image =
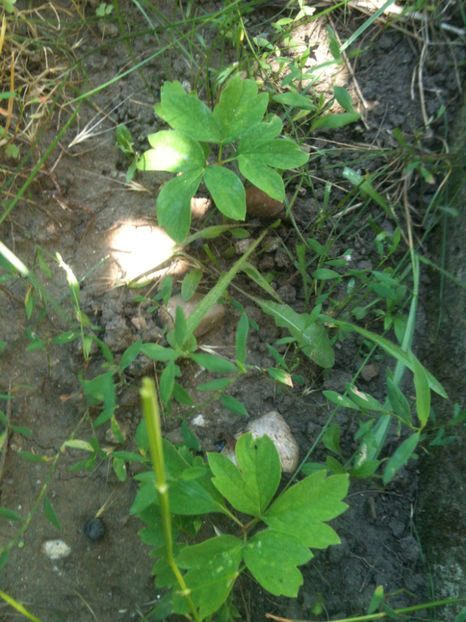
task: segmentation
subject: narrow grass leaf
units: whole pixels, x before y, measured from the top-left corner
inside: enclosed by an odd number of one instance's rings
[[[94,451],[93,446],[88,442],[83,440],[77,439],[69,439],[71,440],[66,440],[63,444],[62,448],[68,447],[73,449],[77,449],[92,452]]]
[[[9,556],[10,552],[9,550],[4,550],[0,555],[0,572],[2,571],[8,561]]]
[[[209,371],[221,373],[236,373],[237,369],[236,365],[230,361],[221,357],[205,353],[190,354],[190,357],[193,360],[200,366],[208,370]]]
[[[283,105],[308,110],[315,110],[316,106],[311,100],[310,97],[302,95],[296,92],[289,92],[285,93],[281,93],[273,96],[271,100]]]
[[[395,451],[387,463],[383,475],[383,482],[385,486],[391,481],[398,470],[406,464],[414,452],[418,444],[420,436],[420,432],[416,432],[409,437],[404,441],[401,444]]]
[[[181,429],[184,442],[189,448],[196,452],[201,452],[201,447],[199,441],[195,434],[190,430],[185,420],[183,420],[181,425]]]
[[[344,87],[338,86],[333,87],[335,98],[340,105],[344,108],[347,113],[353,113],[354,111],[350,94],[348,92]]]
[[[409,354],[401,349],[400,347],[383,337],[356,325],[329,317],[328,321],[344,329],[349,332],[353,331],[374,342],[391,356],[402,363],[414,373],[414,361],[420,363],[413,353]],[[424,368],[424,370],[429,388],[442,397],[447,399],[447,394],[442,386],[430,372]]]
[[[181,287],[181,294],[182,298],[186,303],[194,295],[202,278],[202,271],[198,269],[192,269],[184,276]]]
[[[369,394],[361,391],[355,386],[350,385],[347,387],[348,397],[358,406],[363,410],[368,411],[382,412],[386,413],[388,409]]]
[[[228,378],[220,378],[203,384],[197,385],[196,390],[204,392],[217,391],[221,391],[227,388],[231,384],[232,380]]]
[[[267,373],[275,380],[287,386],[293,388],[293,381],[291,376],[289,372],[285,371],[284,369],[276,368],[267,368]]]
[[[247,340],[249,328],[249,323],[248,318],[245,312],[243,312],[238,322],[236,329],[235,337],[235,341],[236,359],[237,365],[243,368],[246,360],[247,348]]]
[[[176,366],[173,360],[170,360],[167,364],[159,378],[159,385],[160,399],[164,405],[168,405],[173,391],[175,379]]]
[[[194,406],[194,403],[188,392],[184,388],[182,385],[175,381],[173,389],[173,398],[180,404],[187,406]]]
[[[391,377],[387,375],[387,391],[389,403],[396,417],[400,419],[403,423],[409,427],[412,427],[411,409],[408,401],[402,392]]]
[[[47,456],[39,455],[30,452],[24,451],[19,451],[18,454],[21,458],[29,462],[36,463],[45,462],[49,462],[50,460]]]
[[[324,281],[329,280],[340,279],[341,277],[342,276],[335,271],[330,269],[323,268],[319,268],[313,272],[312,276],[315,280],[316,279]]]
[[[242,271],[253,281],[262,289],[276,300],[276,301],[281,302],[281,300],[278,294],[269,282],[257,268],[252,264],[246,261],[243,266]]]
[[[22,520],[21,516],[15,512],[7,508],[0,507],[0,517],[8,520],[12,520],[16,521],[21,522]]]
[[[188,330],[192,333],[202,320],[207,312],[218,300],[223,294],[235,276],[244,266],[248,258],[262,241],[268,232],[267,228],[233,266],[227,273],[222,275],[214,286],[199,303],[187,319]]]
[[[298,314],[289,306],[255,298],[257,304],[261,307],[264,312],[273,316],[277,326],[287,328],[294,339],[296,339],[303,353],[320,366],[326,368],[332,367],[334,363],[334,352],[332,347],[325,327],[313,320],[311,316],[307,314]]]
[[[360,114],[353,112],[344,112],[346,113],[334,114],[328,114],[315,121],[312,125],[311,130],[312,131],[316,129],[321,128],[335,129],[343,127],[356,121],[360,119]]]
[[[44,509],[45,515],[51,524],[59,530],[61,530],[61,525],[58,518],[54,508],[50,500],[45,495],[44,500]]]
[[[340,426],[337,424],[331,424],[326,430],[322,437],[322,441],[325,447],[338,455],[340,454]]]
[[[296,597],[299,589],[303,582],[303,577],[297,566],[307,563],[314,556],[300,541],[285,533],[279,533],[272,530],[264,530],[254,535],[248,542],[244,549],[243,555],[245,564],[255,578],[267,591],[276,596]]]
[[[221,397],[221,401],[224,407],[225,407],[232,412],[244,416],[248,416],[248,413],[244,405],[238,400],[231,396],[223,395]]]
[[[153,360],[163,362],[173,360],[176,358],[176,352],[170,348],[151,343],[145,343],[141,345],[141,351],[144,355]]]
[[[430,415],[431,399],[430,391],[425,369],[414,355],[412,355],[414,378],[414,382],[416,394],[416,409],[418,418],[421,425],[421,430],[426,424]]]
[[[138,340],[138,341],[130,345],[123,353],[120,360],[119,365],[120,370],[122,371],[128,367],[135,359],[141,351],[142,344],[142,340]]]

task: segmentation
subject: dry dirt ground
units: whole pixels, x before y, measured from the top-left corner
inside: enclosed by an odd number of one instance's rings
[[[8,342],[0,358],[0,390],[5,396],[11,388],[12,404],[2,403],[12,424],[32,429],[32,436],[10,432],[1,484],[1,506],[31,519],[24,525],[0,516],[0,545],[10,549],[9,559],[0,575],[0,587],[46,622],[106,622],[142,620],[159,598],[150,573],[154,561],[137,535],[142,523],[128,512],[137,490],[130,465],[126,482],[119,482],[108,460],[99,460],[92,471],[70,469],[83,455],[77,450],[58,451],[67,438],[89,439],[94,432],[104,447],[112,444],[106,426],[93,429],[78,375],[84,372],[89,379],[103,368],[98,352],[86,368],[77,342],[28,351],[27,327],[46,342],[67,329],[66,322],[53,309],[37,323],[38,309],[28,321],[25,315],[26,282],[17,277],[0,288],[0,339]],[[154,265],[153,248],[143,251],[149,263],[129,268],[123,259],[134,250],[122,231],[140,245],[154,224],[155,198],[160,178],[145,176],[136,179],[147,191],[136,191],[125,186],[126,160],[116,147],[114,127],[126,122],[141,150],[147,134],[158,127],[152,108],[164,79],[188,81],[193,77],[183,56],[174,49],[158,57],[88,98],[52,153],[46,159],[27,193],[0,227],[1,239],[27,266],[37,265],[37,246],[54,256],[57,250],[81,281],[81,307],[99,327],[99,335],[117,357],[135,340],[158,341],[162,332],[157,314],[134,302],[135,295],[148,293],[120,285],[121,278],[134,269],[142,272]],[[460,105],[462,51],[456,31],[443,31],[442,39],[432,39],[438,28],[429,29],[430,43],[426,48],[413,34],[423,29],[410,22],[391,28],[377,21],[356,44],[364,51],[335,79],[349,88],[363,113],[363,122],[339,132],[317,134],[308,146],[313,156],[309,164],[315,188],[300,194],[295,204],[295,219],[304,230],[316,219],[327,181],[335,185],[330,200],[335,207],[348,190],[341,182],[342,161],[368,172],[375,164],[370,158],[358,163],[358,151],[345,151],[347,144],[393,148],[392,130],[398,127],[410,135],[431,133],[432,149],[436,138],[453,119]],[[393,594],[390,606],[399,607],[430,600],[429,570],[417,524],[422,463],[411,462],[386,489],[376,481],[354,481],[348,498],[349,510],[332,523],[343,543],[316,556],[303,570],[305,581],[297,599],[272,598],[247,579],[240,583],[236,599],[243,619],[259,622],[267,612],[291,618],[317,618],[310,610],[321,602],[324,619],[365,612],[377,584]],[[300,360],[296,371],[305,378],[303,386],[282,390],[261,371],[272,363],[266,345],[281,335],[273,322],[239,294],[232,292],[259,326],[248,341],[248,363],[257,368],[234,385],[231,394],[244,403],[251,418],[276,409],[286,418],[304,456],[324,424],[330,407],[322,395],[322,389],[343,390],[365,358],[358,340],[350,338],[338,348],[335,367],[326,373]],[[81,30],[76,54],[83,59],[74,86],[83,93],[104,84],[130,67],[131,60],[113,19],[104,27]],[[134,434],[141,415],[138,394],[140,377],[155,370],[148,360],[132,365],[119,392],[116,415],[125,431],[125,449],[135,449]],[[302,286],[287,254],[278,249],[262,254],[257,267],[275,271],[274,285],[284,300],[300,312],[303,302]],[[215,401],[201,410],[209,425],[197,430],[203,450],[214,450],[217,443],[245,425],[245,419],[227,412]],[[218,348],[223,357],[231,355],[238,312],[226,301],[225,319],[203,338],[204,345]],[[352,239],[354,268],[376,267],[373,229],[362,227],[356,242]],[[48,259],[53,274],[40,276],[44,286],[72,319],[65,272]],[[427,344],[433,343],[431,307],[421,304],[415,342],[426,366],[435,373]],[[325,20],[295,33],[313,52],[310,62],[323,62]],[[361,382],[362,388],[383,401],[386,359],[381,358]],[[352,9],[349,14],[335,13],[333,25],[343,41],[368,17]],[[76,104],[61,108],[39,141],[42,155]],[[459,561],[450,564],[447,553],[442,563],[452,580],[439,596],[459,596],[462,569]],[[408,197],[416,215],[425,211],[435,187],[415,186]],[[43,554],[44,541],[60,537],[71,549],[69,556],[54,562]],[[83,525],[100,511],[106,528],[104,539],[93,543],[83,532]],[[344,411],[335,420],[342,426],[342,446],[350,452],[357,423]],[[442,377],[440,356],[435,365],[457,403],[463,399],[458,388],[464,376]],[[459,341],[460,333],[451,330],[451,320],[435,347],[441,350]],[[273,233],[293,248],[297,239],[290,223],[285,222]],[[102,121],[98,129],[107,132],[70,144],[95,118]],[[42,494],[46,491],[62,527],[59,531],[44,514]],[[437,281],[423,272],[423,299],[438,298]],[[153,42],[148,34],[132,41],[132,53],[139,59]],[[185,410],[166,419],[166,433],[175,440],[179,435],[179,416]],[[183,371],[187,389],[208,378],[188,368]],[[349,246],[344,234],[346,222],[330,223],[340,235],[335,254]],[[461,487],[461,452],[451,449],[457,485]],[[460,535],[463,517],[456,508],[447,528]],[[268,2],[263,15],[247,17],[252,28],[278,8]],[[18,619],[18,615],[6,604],[0,604],[0,621]],[[425,119],[435,117],[442,103],[449,113],[425,130]],[[426,253],[436,262],[435,234],[426,241]],[[453,492],[444,481],[442,507],[449,507]],[[330,141],[341,147],[330,156],[317,157]],[[440,517],[435,515],[434,525],[422,525],[424,537],[439,529]],[[48,458],[35,463],[22,458],[21,450]],[[139,19],[132,2],[120,3],[133,20]],[[220,261],[227,242],[220,240],[213,248]],[[326,460],[323,447],[314,454],[313,461]],[[215,3],[203,2],[198,11],[214,10]],[[392,451],[398,441],[394,430],[387,449]],[[201,289],[206,292],[214,281],[208,275]],[[443,18],[457,25],[455,10]],[[428,467],[434,479],[438,456]],[[214,223],[216,216],[209,212],[203,222]],[[83,8],[93,17],[96,8],[88,4]],[[254,236],[265,224],[253,222]],[[433,516],[430,506],[423,505],[424,516]],[[422,90],[417,83],[422,66]]]

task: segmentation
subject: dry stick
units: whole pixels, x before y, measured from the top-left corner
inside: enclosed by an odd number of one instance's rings
[[[418,88],[422,115],[425,127],[429,127],[430,122],[428,118],[426,109],[425,104],[423,82],[423,69],[425,58],[426,53],[429,42],[429,38],[427,21],[424,21],[423,27],[424,35],[423,43],[419,60],[418,69]]]

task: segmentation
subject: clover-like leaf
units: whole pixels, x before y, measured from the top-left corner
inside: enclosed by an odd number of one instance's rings
[[[148,139],[152,149],[146,150],[137,163],[138,170],[155,170],[173,172],[189,171],[195,169],[201,169],[205,163],[204,151],[198,142],[190,138],[182,132],[174,130],[166,130],[149,135]]]
[[[218,103],[214,109],[213,116],[217,121],[221,129],[221,143],[227,144],[239,138],[252,126],[262,120],[268,105],[268,95],[265,93],[258,94],[258,89],[254,80],[243,80],[237,73],[226,85],[222,92]]]
[[[224,454],[208,453],[208,462],[214,477],[212,481],[217,490],[239,511],[259,518],[266,509],[277,489],[280,480],[281,472],[280,460],[275,446],[269,437],[265,436],[254,440],[250,432],[240,437],[236,445],[237,468]]]
[[[331,544],[336,544],[340,542],[338,535],[329,526],[324,523],[342,513],[348,506],[340,500],[347,494],[349,483],[348,475],[344,474],[333,475],[327,478],[325,470],[320,470],[307,477],[291,487],[278,497],[266,512],[263,519],[269,527],[276,531],[294,536],[305,546],[316,548],[325,548]]]
[[[244,176],[249,181],[275,200],[282,202],[285,198],[285,190],[283,181],[281,177],[275,170],[251,156],[239,155],[238,162],[240,171]]]
[[[179,242],[183,241],[189,231],[191,218],[191,199],[196,192],[202,178],[202,170],[196,170],[183,173],[182,175],[175,177],[163,185],[157,199],[157,219],[159,223],[173,240]]]
[[[303,582],[303,577],[297,566],[308,562],[313,556],[309,549],[298,540],[292,536],[282,532],[281,533],[268,529],[255,534],[248,542],[244,549],[243,556],[246,565],[257,581],[268,591],[272,594],[278,596],[282,595],[290,597],[296,597],[299,589]]]
[[[187,94],[180,82],[175,81],[173,82],[165,82],[161,90],[161,102],[155,106],[155,112],[163,119],[174,129],[184,133],[195,140],[209,142],[219,142],[221,138],[220,128],[217,120],[210,109],[193,94]]]
[[[289,169],[298,167],[303,165],[309,160],[309,154],[302,151],[298,144],[287,138],[277,138],[266,142],[264,142],[256,147],[253,152],[258,161],[273,167],[281,169]],[[240,143],[238,147],[238,153],[245,154],[248,150],[252,156],[252,151],[250,147],[247,148]]]
[[[211,194],[217,208],[227,217],[237,220],[244,220],[246,213],[246,198],[244,186],[238,176],[232,171],[221,166],[213,165],[205,169],[204,181]]]
[[[198,544],[182,549],[176,557],[176,562],[180,567],[188,570],[184,578],[194,604],[199,608],[199,615],[203,619],[217,611],[227,598],[239,573],[239,567],[242,557],[243,542],[238,538],[228,535],[220,535]]]

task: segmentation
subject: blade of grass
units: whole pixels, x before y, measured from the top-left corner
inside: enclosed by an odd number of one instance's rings
[[[268,233],[268,229],[266,229],[238,261],[232,267],[228,272],[220,277],[216,284],[199,303],[187,319],[187,330],[191,335],[209,310],[218,300],[226,290],[228,286],[236,275],[247,263],[248,258],[261,242]]]

